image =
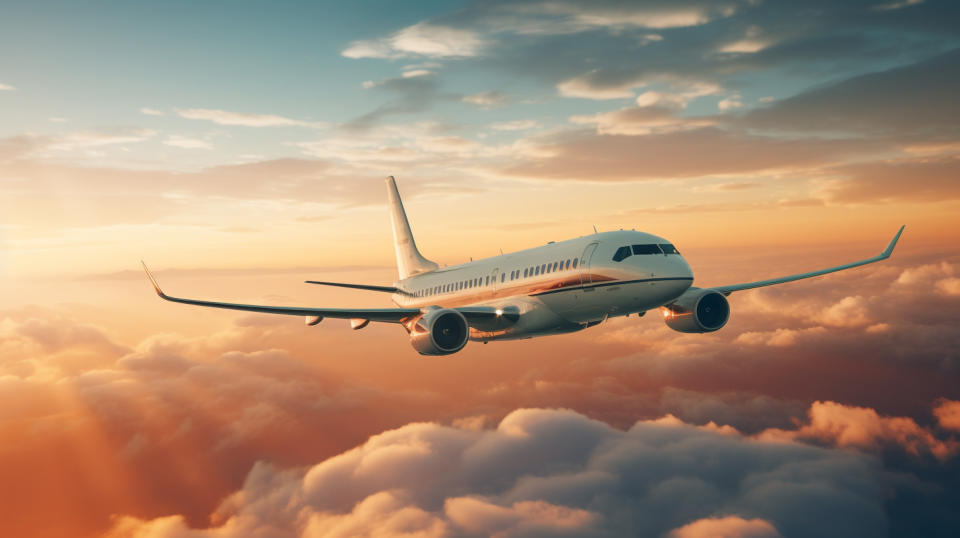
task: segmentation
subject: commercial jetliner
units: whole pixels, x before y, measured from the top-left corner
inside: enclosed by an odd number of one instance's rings
[[[729,320],[730,310],[727,298],[732,292],[800,280],[877,262],[889,258],[903,230],[903,225],[880,255],[835,267],[768,280],[708,288],[693,287],[693,271],[672,243],[663,238],[638,231],[616,231],[599,233],[454,266],[440,268],[438,264],[423,257],[416,246],[393,176],[386,178],[399,278],[392,286],[384,286],[316,281],[306,283],[390,293],[396,308],[374,309],[344,309],[249,305],[180,298],[166,295],[144,263],[144,268],[158,295],[165,300],[191,305],[305,317],[310,327],[327,318],[349,319],[353,329],[360,329],[372,322],[398,323],[408,331],[414,349],[424,355],[449,355],[462,349],[469,340],[486,342],[574,332],[599,324],[609,317],[639,314],[659,308],[668,327],[683,333],[707,333],[721,329]]]

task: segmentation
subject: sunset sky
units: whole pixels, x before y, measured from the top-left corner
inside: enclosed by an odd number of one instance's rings
[[[454,2],[6,2],[0,9],[0,500],[0,536],[224,537],[245,536],[957,536],[960,531],[960,84],[960,6],[949,0],[791,1],[540,1]],[[733,294],[728,326],[707,336],[674,333],[655,316],[618,318],[577,334],[468,347],[451,357],[421,357],[398,326],[374,324],[356,333],[338,319],[307,328],[299,318],[199,309],[159,301],[138,267],[143,258],[171,294],[228,301],[325,307],[390,307],[385,294],[307,287],[305,278],[388,285],[397,278],[384,182],[385,175],[396,175],[418,244],[426,257],[450,265],[604,230],[635,228],[671,239],[692,266],[699,286],[731,284],[836,265],[877,254],[902,223],[907,226],[894,256],[887,262],[813,280]]]

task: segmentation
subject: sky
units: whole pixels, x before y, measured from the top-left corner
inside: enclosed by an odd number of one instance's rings
[[[953,1],[540,1],[442,2],[7,2],[0,13],[0,264],[0,535],[65,537],[468,536],[957,536],[960,525],[960,182],[960,11]],[[705,336],[674,333],[655,316],[616,318],[581,333],[515,342],[473,343],[449,357],[421,357],[398,326],[373,324],[357,332],[335,319],[307,328],[301,319],[191,308],[159,301],[138,266],[145,259],[170,294],[227,301],[325,307],[390,307],[383,294],[305,286],[306,278],[388,285],[397,278],[383,176],[395,175],[423,255],[445,265],[607,230],[638,229],[671,239],[689,261],[699,286],[732,284],[816,269],[875,255],[905,223],[895,255],[882,263],[799,283],[734,293],[728,326]]]

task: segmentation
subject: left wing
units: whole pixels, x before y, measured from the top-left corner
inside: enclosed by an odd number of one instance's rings
[[[251,305],[198,300],[174,297],[167,295],[163,292],[145,264],[141,262],[146,273],[158,295],[164,300],[192,305],[237,310],[277,314],[326,318],[349,319],[399,323],[421,314],[421,310],[417,308],[354,309],[315,308]]]
[[[734,291],[740,291],[760,287],[774,285],[809,278],[881,261],[890,257],[905,227],[906,226],[902,226],[885,249],[879,254],[873,257],[838,266],[816,271],[767,280],[725,286],[711,287],[710,289],[715,290],[727,296]]]

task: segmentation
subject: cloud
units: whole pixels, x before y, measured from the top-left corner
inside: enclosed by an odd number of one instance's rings
[[[489,2],[487,6],[465,10],[464,16],[473,16],[495,32],[508,32],[523,35],[556,35],[575,34],[599,30],[615,33],[631,30],[683,28],[702,25],[718,18],[728,17],[735,14],[736,2],[724,2],[707,5],[697,1],[669,2],[653,2],[642,4],[634,4],[612,1],[598,1],[585,4],[566,0],[545,2],[541,1],[511,3]],[[647,34],[651,41],[659,40],[660,36]]]
[[[369,112],[358,117],[342,125],[343,130],[352,131],[363,131],[379,123],[386,118],[397,115],[411,114],[424,111],[444,101],[458,101],[462,99],[462,94],[448,93],[442,91],[437,77],[433,72],[420,74],[414,77],[396,77],[384,79],[370,85],[364,84],[366,89],[373,89],[391,96],[389,100]]]
[[[418,422],[371,437],[365,444],[300,472],[281,475],[266,466],[255,467],[243,488],[216,511],[220,526],[192,531],[198,536],[215,536],[240,529],[247,534],[272,528],[274,533],[294,533],[303,528],[304,535],[371,535],[403,529],[426,536],[446,536],[464,533],[507,537],[551,534],[598,535],[661,535],[673,530],[677,536],[698,536],[707,530],[741,532],[730,536],[770,536],[772,528],[791,536],[873,536],[887,527],[883,514],[884,488],[873,476],[875,462],[859,455],[795,444],[757,441],[726,431],[690,426],[676,420],[640,421],[625,433],[567,410],[523,409],[507,415],[495,430],[471,431]],[[149,521],[122,519],[113,530],[169,537],[170,518]],[[174,520],[174,531],[186,530]]]
[[[434,74],[433,72],[425,69],[416,69],[412,70],[402,72],[402,78],[409,78],[421,76],[425,76]]]
[[[736,94],[725,98],[719,101],[717,105],[719,110],[726,111],[734,109],[744,107],[739,94]]]
[[[142,107],[140,110],[141,113],[145,115],[156,116],[162,116],[164,115],[163,111],[157,109],[146,107]]]
[[[422,22],[403,29],[386,38],[374,41],[355,41],[340,53],[347,58],[370,58],[391,59],[420,56],[431,58],[469,57],[478,55],[485,44],[477,32],[470,30],[430,24]]]
[[[742,39],[725,44],[718,49],[718,52],[728,54],[750,54],[758,52],[770,46],[773,42],[766,38],[762,37],[760,28],[756,27],[752,27],[747,30],[745,35]]]
[[[16,89],[14,86],[8,84],[0,83],[0,91],[12,91]]]
[[[955,401],[942,399],[937,402],[933,412],[941,428],[956,432],[960,432],[960,401]]]
[[[883,11],[887,11],[903,9],[903,8],[916,5],[923,3],[924,0],[905,0],[905,1],[880,4],[873,7],[874,10]]]
[[[714,124],[714,120],[707,118],[688,118],[677,116],[672,108],[652,106],[641,106],[621,109],[609,112],[590,115],[577,115],[570,118],[571,123],[582,125],[595,125],[597,135],[619,135],[634,136],[665,133],[708,127]]]
[[[496,122],[489,125],[491,129],[504,131],[517,131],[534,129],[539,127],[539,124],[536,120],[529,119],[525,120],[514,120],[502,122]]]
[[[701,519],[669,532],[668,538],[777,538],[781,537],[773,525],[763,519],[753,519],[747,520],[737,516],[726,516]]]
[[[809,422],[793,432],[775,429],[762,432],[758,438],[772,440],[783,439],[819,442],[839,447],[852,447],[865,450],[879,450],[888,445],[894,445],[910,454],[917,456],[929,454],[941,460],[949,459],[960,450],[960,442],[953,440],[941,440],[936,438],[933,433],[917,424],[914,420],[904,417],[883,417],[873,409],[848,405],[827,401],[818,401],[813,403],[808,412]]]
[[[194,108],[192,109],[175,109],[176,113],[183,118],[210,121],[222,125],[256,127],[299,126],[321,128],[325,126],[321,123],[303,121],[276,115],[264,114],[254,114],[242,113],[213,109]]]
[[[106,131],[87,131],[70,133],[49,139],[48,148],[56,150],[72,150],[88,148],[94,148],[113,145],[130,144],[146,141],[156,135],[157,131],[147,129],[129,128]]]
[[[503,106],[509,102],[508,97],[503,93],[499,91],[488,91],[464,96],[461,100],[466,103],[475,105],[485,109]]]
[[[188,137],[180,135],[170,135],[163,143],[170,146],[186,149],[213,149],[212,144],[206,140]]]
[[[560,94],[565,97],[584,98],[598,100],[621,99],[632,98],[634,95],[633,88],[644,85],[643,80],[633,80],[614,85],[599,86],[594,83],[589,75],[584,76],[578,76],[557,84],[557,89]]]
[[[690,177],[731,174],[747,174],[765,171],[815,168],[857,155],[869,155],[885,145],[867,141],[807,139],[778,139],[764,136],[730,132],[714,127],[677,130],[699,120],[673,120],[662,110],[637,108],[606,115],[578,118],[615,132],[652,133],[645,136],[604,135],[582,130],[529,138],[527,142],[528,153],[515,164],[506,168],[504,172],[516,176],[562,179],[581,179],[593,181],[612,181]],[[658,124],[668,126],[667,132],[659,133],[653,128]],[[698,159],[688,159],[688,155],[697,155]]]
[[[942,157],[866,162],[837,167],[831,170],[843,178],[826,185],[825,194],[833,201],[851,203],[885,203],[911,201],[928,202],[960,198],[960,184],[956,180],[960,171],[960,157]],[[903,180],[910,177],[910,181]]]
[[[751,111],[742,118],[748,126],[787,131],[857,133],[872,135],[895,134],[900,140],[957,137],[960,114],[952,105],[954,89],[960,86],[960,50],[953,50],[917,63],[854,77],[775,102],[769,107]]]

